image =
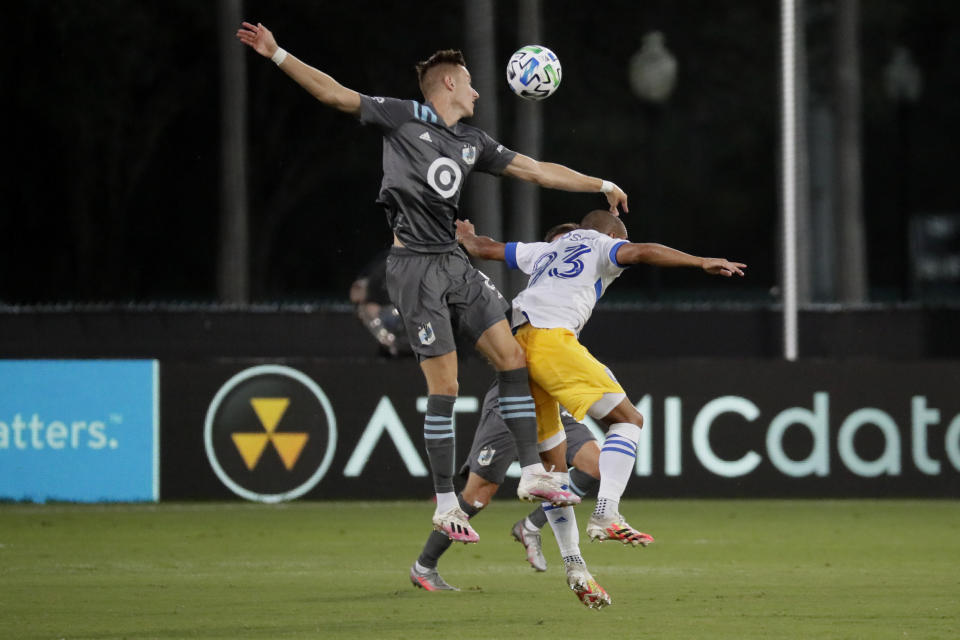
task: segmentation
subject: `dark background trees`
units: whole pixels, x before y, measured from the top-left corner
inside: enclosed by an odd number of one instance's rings
[[[5,16],[2,117],[6,167],[2,174],[0,301],[13,305],[65,301],[215,301],[220,154],[219,60],[216,3],[188,1],[54,0],[9,5]],[[722,291],[725,298],[769,302],[777,282],[778,7],[774,2],[655,1],[641,3],[609,0],[597,3],[556,1],[543,4],[543,41],[560,55],[565,75],[560,91],[543,104],[545,158],[614,180],[631,195],[631,213],[625,217],[633,239],[662,242],[697,253],[725,255],[751,264],[750,278]],[[350,281],[367,260],[391,240],[382,212],[374,205],[380,177],[380,138],[348,117],[323,108],[267,61],[251,54],[246,61],[248,77],[251,298],[256,301],[345,300]],[[865,215],[871,296],[881,300],[898,284],[904,264],[902,211],[958,211],[960,204],[951,166],[958,141],[960,2],[891,0],[861,4]],[[247,0],[244,14],[269,26],[288,50],[364,93],[417,97],[413,63],[439,48],[463,46],[464,15],[460,3],[425,0],[414,5],[359,0],[340,4]],[[651,109],[630,91],[626,68],[646,32],[660,29],[679,64],[678,87],[663,109]],[[672,272],[658,278],[639,268],[625,275],[612,300],[699,300],[706,295],[696,274]],[[884,90],[883,71],[898,43],[909,47],[924,75],[923,93],[906,118]],[[815,87],[832,54],[821,26],[831,18],[831,0],[807,0],[810,83]],[[542,192],[542,227],[576,218],[601,202],[596,195]],[[524,41],[515,32],[514,3],[496,4],[496,51],[502,62]],[[498,137],[509,147],[517,99],[500,84]],[[525,215],[509,209],[509,181],[504,184],[505,216]],[[906,147],[896,127],[910,126]]]

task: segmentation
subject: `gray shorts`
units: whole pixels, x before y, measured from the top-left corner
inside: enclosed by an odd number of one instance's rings
[[[472,265],[460,247],[451,252],[438,254],[425,254],[394,246],[387,257],[386,285],[390,298],[400,312],[410,345],[420,360],[440,356],[456,350],[456,333],[460,334],[474,344],[489,327],[505,318],[509,305],[490,280]]]
[[[484,399],[479,423],[475,433],[470,453],[467,460],[460,469],[460,474],[465,477],[470,471],[490,482],[500,485],[504,482],[508,468],[517,458],[517,451],[511,434],[500,414],[498,399],[498,386],[494,384]],[[567,442],[566,458],[568,466],[572,466],[573,459],[585,443],[596,440],[592,432],[584,425],[578,422],[566,412],[561,412],[561,419],[564,426]]]

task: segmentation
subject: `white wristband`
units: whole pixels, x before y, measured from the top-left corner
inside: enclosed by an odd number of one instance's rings
[[[606,180],[602,180],[601,188],[601,192],[606,194],[612,192],[616,186],[611,182]]]
[[[282,48],[278,47],[274,54],[272,55],[271,60],[278,66],[285,60],[288,54],[287,51]]]

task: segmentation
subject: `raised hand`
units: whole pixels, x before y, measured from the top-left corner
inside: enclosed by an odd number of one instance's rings
[[[237,32],[236,37],[243,43],[249,46],[262,56],[269,58],[277,51],[278,47],[277,43],[271,31],[263,25],[259,23],[255,25],[247,22],[242,22],[241,28]]]

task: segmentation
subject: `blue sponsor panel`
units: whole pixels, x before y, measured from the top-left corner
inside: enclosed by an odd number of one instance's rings
[[[13,361],[0,361],[0,499],[44,502],[49,500],[85,502],[114,501],[157,501],[159,494],[157,387],[159,366],[155,360],[99,360],[79,361],[47,360]]]

